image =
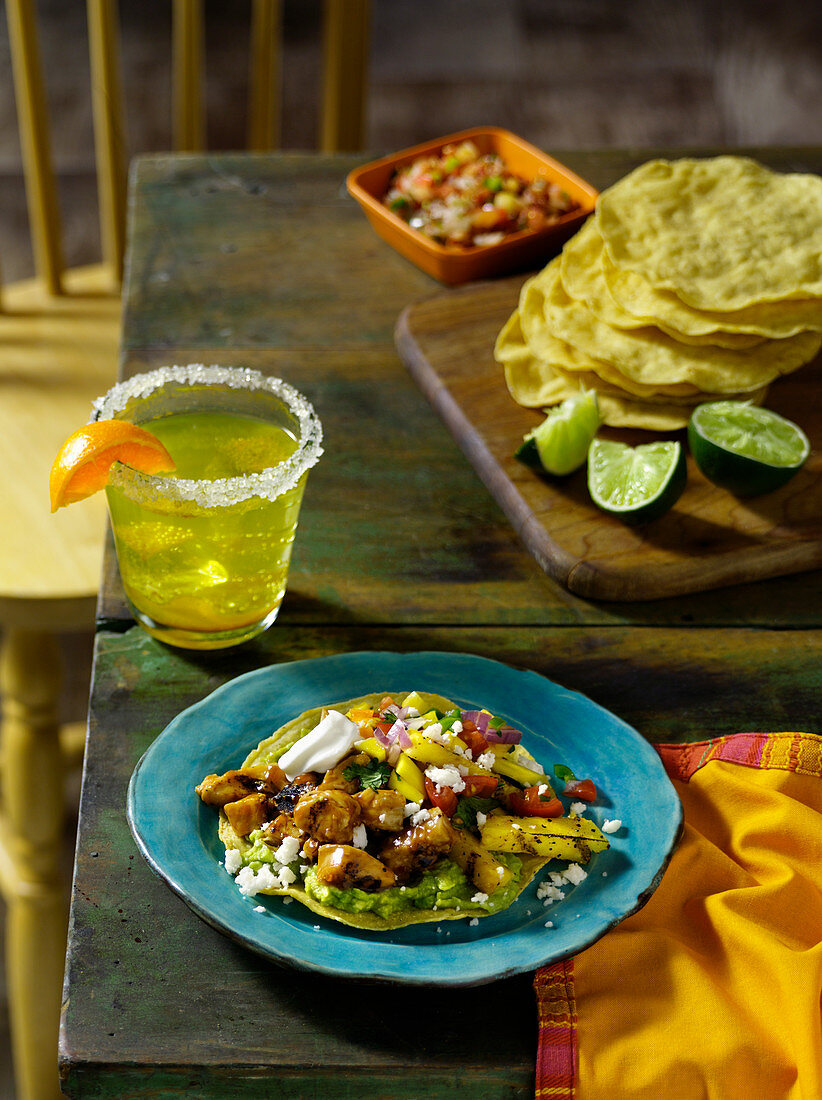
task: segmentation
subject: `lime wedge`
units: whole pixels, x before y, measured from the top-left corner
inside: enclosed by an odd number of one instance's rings
[[[670,509],[684,490],[686,479],[685,452],[679,442],[665,441],[643,444],[633,448],[623,443],[598,439],[593,439],[588,456],[588,486],[593,501],[601,509],[632,525],[644,523],[659,517]]]
[[[585,462],[590,444],[598,429],[601,421],[595,391],[587,391],[567,398],[559,405],[549,411],[545,421],[532,432],[525,436],[523,442],[514,454],[516,458],[528,465],[558,476],[567,475],[580,467]]]
[[[809,440],[797,425],[768,409],[733,401],[718,401],[698,405],[691,416],[688,428],[688,440],[696,465],[710,481],[738,496],[754,496],[770,492],[784,485],[804,463],[810,451]]]

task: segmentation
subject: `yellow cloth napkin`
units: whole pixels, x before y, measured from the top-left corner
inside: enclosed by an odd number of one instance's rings
[[[593,1100],[822,1100],[822,736],[796,733],[742,734],[694,744],[656,746],[684,806],[685,832],[656,892],[644,907],[575,958],[545,967],[534,976],[540,1020],[536,1097]]]

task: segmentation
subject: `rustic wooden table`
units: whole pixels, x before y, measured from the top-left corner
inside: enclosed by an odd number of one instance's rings
[[[135,848],[125,817],[126,784],[141,754],[175,714],[236,675],[267,664],[358,650],[462,650],[533,669],[610,707],[651,741],[685,741],[755,728],[818,730],[822,651],[822,573],[809,573],[680,598],[640,603],[592,603],[568,593],[541,571],[404,368],[393,345],[394,322],[408,302],[443,290],[376,238],[343,186],[352,158],[285,156],[154,157],[138,161],[132,182],[131,255],[127,281],[122,371],[127,375],[169,362],[237,362],[284,376],[311,398],[325,423],[327,454],[309,480],[286,598],[278,621],[262,638],[244,648],[210,655],[168,650],[133,625],[123,599],[110,546],[100,607],[87,755],[79,828],[60,1055],[63,1089],[73,1097],[167,1096],[300,1098],[523,1097],[532,1095],[536,1042],[535,1009],[528,975],[467,992],[349,983],[268,964],[203,924],[149,869]],[[651,154],[638,151],[560,155],[570,166],[601,189]],[[759,154],[777,167],[822,169],[822,150],[768,150]]]

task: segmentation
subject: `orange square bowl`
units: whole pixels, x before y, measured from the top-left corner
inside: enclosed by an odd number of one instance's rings
[[[480,127],[462,131],[421,144],[368,163],[350,172],[346,180],[348,190],[361,206],[375,231],[400,253],[430,275],[446,284],[453,285],[541,265],[551,257],[593,211],[598,192],[568,168],[509,131],[495,127]],[[445,145],[472,140],[481,154],[497,153],[510,171],[530,181],[539,173],[561,186],[580,206],[543,229],[519,231],[508,235],[500,242],[486,245],[442,245],[411,226],[381,203],[396,169],[426,155],[438,155]]]

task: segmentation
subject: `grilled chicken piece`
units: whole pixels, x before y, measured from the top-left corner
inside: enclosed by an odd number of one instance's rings
[[[387,840],[378,853],[379,857],[394,874],[399,882],[407,882],[415,875],[436,863],[440,858],[448,853],[452,845],[455,830],[446,817],[438,810],[432,810],[428,820],[417,825],[408,828]]]
[[[300,774],[291,782],[293,786],[303,786],[316,787],[319,783],[319,779],[316,773],[312,772],[306,772]]]
[[[256,792],[240,799],[226,804],[223,808],[233,830],[240,836],[245,836],[263,824],[269,816],[269,796],[261,792]]]
[[[405,797],[397,791],[384,789],[375,790],[367,787],[355,796],[360,806],[362,824],[370,829],[397,832],[404,827],[404,819]]]
[[[294,821],[298,828],[313,838],[324,843],[347,844],[353,839],[353,831],[360,818],[360,807],[352,796],[343,791],[332,789],[319,788],[302,795],[296,803],[293,813]]]
[[[268,821],[262,825],[262,838],[265,843],[273,847],[278,847],[286,837],[294,837],[301,839],[304,835],[294,822],[290,814],[286,813],[280,813],[272,821]]]
[[[321,784],[321,788],[329,788],[342,790],[349,794],[354,795],[360,787],[358,779],[350,780],[345,779],[343,773],[350,766],[354,764],[366,764],[372,759],[365,753],[356,753],[349,756],[327,771]]]
[[[242,770],[232,770],[220,775],[208,775],[195,789],[202,801],[209,805],[221,807],[228,803],[239,800],[247,795],[258,791],[259,784],[265,780],[266,767]]]
[[[242,769],[229,771],[221,775],[212,774],[206,777],[195,789],[202,801],[209,805],[221,807],[231,802],[237,801],[249,794],[260,791],[273,794],[281,790],[288,781],[283,771],[275,764],[270,765],[257,765]]]
[[[346,844],[325,844],[319,847],[317,866],[317,875],[322,883],[339,887],[355,886],[369,893],[395,885],[394,873],[377,859],[363,850]]]

